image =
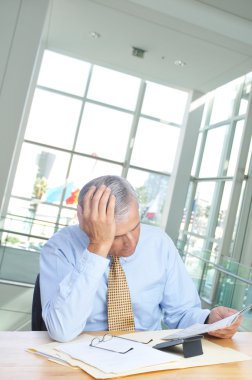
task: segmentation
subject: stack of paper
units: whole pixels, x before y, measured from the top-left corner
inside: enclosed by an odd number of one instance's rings
[[[87,341],[60,344],[54,348],[58,351],[67,354],[72,358],[79,360],[93,366],[106,373],[118,373],[130,370],[136,370],[143,367],[153,366],[178,360],[181,358],[177,355],[170,353],[166,353],[154,349],[150,346],[141,343],[128,340],[123,340],[119,338],[115,337],[111,340],[103,343],[96,347],[89,346],[93,337],[90,337]],[[119,353],[121,352],[127,352],[125,353]]]
[[[141,342],[145,342],[151,339],[154,339],[148,346],[131,342],[124,343],[124,348],[134,347],[134,349],[125,354],[116,354],[88,346],[94,337],[90,335],[84,334],[80,336],[72,342],[60,344],[55,342],[31,348],[29,351],[45,356],[50,360],[56,361],[58,363],[80,368],[95,378],[100,379],[104,379],[130,375],[155,371],[201,366],[247,360],[251,359],[250,357],[237,351],[219,346],[203,339],[202,341],[203,351],[203,355],[185,359],[183,356],[171,354],[153,349],[151,347],[163,341],[164,337],[167,336],[167,330],[157,331],[141,332],[122,336]],[[109,347],[114,349],[118,349],[118,342],[113,341]],[[120,350],[123,345],[120,344]],[[133,355],[134,351],[136,355]]]

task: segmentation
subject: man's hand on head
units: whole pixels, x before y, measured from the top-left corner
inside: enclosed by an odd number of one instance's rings
[[[88,250],[102,256],[107,257],[115,236],[116,225],[115,222],[115,196],[111,193],[111,189],[103,185],[98,188],[92,186],[85,195],[83,199],[83,208],[78,205],[77,208],[77,213],[80,226],[84,232],[88,235],[90,242],[88,246]]]
[[[236,313],[238,311],[237,310],[230,308],[222,306],[220,306],[212,309],[208,317],[207,322],[208,323],[210,324],[232,315]],[[240,317],[239,317],[236,322],[231,325],[231,326],[221,329],[209,332],[208,333],[209,335],[220,338],[231,338],[237,331],[237,330],[241,323],[242,318]]]

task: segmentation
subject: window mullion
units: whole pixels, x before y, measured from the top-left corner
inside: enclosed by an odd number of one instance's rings
[[[140,85],[137,102],[135,110],[130,133],[125,157],[125,161],[123,167],[122,173],[122,177],[126,178],[128,173],[131,158],[134,145],[134,142],[141,113],[141,110],[144,98],[146,87],[146,82],[142,80]]]

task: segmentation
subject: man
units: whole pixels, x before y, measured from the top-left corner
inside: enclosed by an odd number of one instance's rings
[[[59,341],[68,341],[73,339],[83,331],[100,330],[108,330],[107,307],[108,273],[112,258],[119,256],[128,283],[136,330],[154,330],[161,329],[161,321],[170,328],[184,328],[195,323],[211,323],[234,313],[235,310],[224,307],[217,307],[210,311],[201,309],[199,297],[192,281],[189,276],[171,239],[158,227],[140,224],[137,198],[134,189],[124,178],[113,176],[105,176],[94,179],[84,186],[79,195],[77,210],[79,225],[65,227],[54,235],[45,245],[41,252],[40,271],[40,280],[43,317],[49,333],[52,338]],[[232,337],[240,323],[240,319],[230,327],[210,333],[212,335],[225,338]]]

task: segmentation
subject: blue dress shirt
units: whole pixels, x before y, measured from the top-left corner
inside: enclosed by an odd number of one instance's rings
[[[107,330],[107,287],[109,268],[111,260],[87,251],[89,240],[86,234],[80,229],[79,225],[65,227],[59,231],[46,243],[41,252],[40,261],[40,282],[43,317],[50,335],[53,339],[60,341],[70,341],[83,331],[100,330]],[[195,323],[204,323],[210,311],[201,309],[199,296],[193,282],[189,276],[175,246],[171,240],[160,228],[142,224],[138,243],[135,252],[129,257],[119,259],[125,273],[130,291],[136,330],[158,330],[162,328],[161,321],[171,328],[184,328]]]

